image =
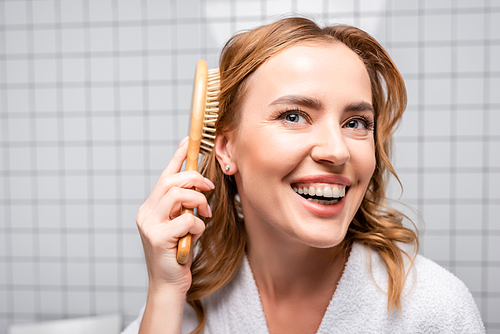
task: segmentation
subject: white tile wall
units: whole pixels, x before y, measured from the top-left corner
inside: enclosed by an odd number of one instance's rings
[[[4,334],[9,323],[58,319],[67,317],[120,312],[127,323],[134,318],[146,298],[147,278],[140,240],[135,227],[135,214],[170,159],[179,140],[186,135],[195,62],[204,57],[214,68],[222,45],[235,31],[255,27],[290,12],[305,14],[321,22],[354,24],[368,31],[386,46],[405,78],[408,91],[408,109],[396,136],[395,165],[405,189],[400,200],[420,211],[421,217],[400,203],[393,204],[414,219],[422,232],[422,253],[452,271],[465,282],[473,294],[490,333],[500,333],[500,157],[500,62],[500,7],[495,1],[311,0],[192,0],[188,1],[140,0],[45,0],[41,1],[5,0],[0,2],[0,334]],[[388,192],[398,200],[401,192],[396,182],[391,182]]]

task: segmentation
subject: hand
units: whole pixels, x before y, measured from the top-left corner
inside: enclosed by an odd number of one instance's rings
[[[199,214],[205,217],[211,217],[212,213],[205,196],[191,188],[195,187],[203,191],[214,189],[214,184],[197,172],[180,172],[183,163],[187,155],[187,140],[183,140],[166,168],[162,173],[146,202],[140,207],[136,220],[143,244],[149,276],[150,291],[157,289],[167,289],[186,294],[192,282],[190,268],[191,260],[185,265],[178,264],[176,258],[178,239],[191,232],[194,241],[204,232],[205,226],[202,220],[190,214],[180,215],[181,207],[192,208],[197,208]]]

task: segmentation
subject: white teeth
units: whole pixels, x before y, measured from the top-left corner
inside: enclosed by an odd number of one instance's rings
[[[321,196],[327,198],[333,198],[337,199],[345,196],[346,188],[345,186],[341,188],[338,186],[328,187],[316,188],[312,187],[293,187],[293,190],[299,194],[314,196]]]

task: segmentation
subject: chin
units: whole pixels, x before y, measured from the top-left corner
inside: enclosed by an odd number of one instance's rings
[[[311,234],[312,231],[307,231],[309,232],[301,235],[295,235],[295,238],[302,243],[308,246],[315,248],[322,248],[320,249],[332,248],[339,245],[345,238],[347,232],[331,231],[324,231],[323,229]]]

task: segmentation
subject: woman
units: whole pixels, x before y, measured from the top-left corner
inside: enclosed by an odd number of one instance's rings
[[[470,293],[458,279],[429,260],[414,255],[418,249],[417,234],[402,225],[404,215],[386,205],[385,192],[389,173],[396,175],[389,161],[392,134],[402,115],[406,102],[404,82],[387,53],[372,37],[357,28],[342,26],[321,28],[305,18],[289,18],[235,36],[225,45],[220,62],[221,81],[220,108],[214,151],[203,160],[201,173],[180,171],[188,147],[184,139],[136,218],[145,250],[149,278],[148,299],[143,313],[124,333],[179,333],[183,332],[228,333],[401,333],[484,332],[483,324]],[[189,233],[198,239],[192,265],[179,265],[176,261],[177,239]],[[196,208],[200,217],[178,214],[181,206]],[[400,244],[412,246],[414,251],[407,255]],[[193,191],[194,186],[204,193]]]

